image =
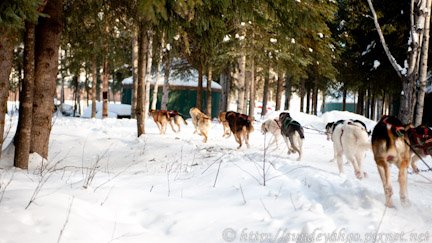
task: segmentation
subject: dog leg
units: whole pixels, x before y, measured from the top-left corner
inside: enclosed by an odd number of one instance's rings
[[[420,159],[419,156],[415,155],[412,158],[411,162],[411,166],[413,170],[414,173],[418,174],[419,172],[419,170],[417,166],[416,167],[416,162]]]
[[[287,153],[289,156],[290,152],[290,144],[287,137],[284,135],[282,135],[287,146],[288,151]]]
[[[343,175],[344,174],[343,161],[343,157],[342,152],[338,152],[337,150],[336,155],[336,159],[338,167],[339,173],[339,175]]]
[[[300,161],[302,156],[301,150],[296,146],[300,144],[298,144],[294,141],[294,137],[295,135],[297,140],[301,139],[300,136],[299,137],[297,133],[295,134],[294,135],[289,137],[290,142],[294,152],[298,152],[299,153],[299,157],[298,157],[297,161]]]
[[[378,170],[379,173],[383,184],[383,187],[385,195],[385,205],[390,208],[394,207],[392,200],[392,196],[393,192],[391,182],[391,174],[389,168],[389,166],[385,160],[386,159],[380,159],[376,161]]]
[[[203,143],[206,143],[208,138],[207,132],[205,131],[201,131],[201,134],[204,136]]]
[[[409,160],[403,160],[399,169],[398,180],[400,188],[400,197],[401,203],[403,207],[408,207],[410,206],[410,202],[407,195],[407,169],[409,162]]]
[[[240,137],[239,133],[236,133],[235,136],[236,141],[240,144],[239,145],[237,148],[238,149],[240,149],[242,145],[241,135]]]

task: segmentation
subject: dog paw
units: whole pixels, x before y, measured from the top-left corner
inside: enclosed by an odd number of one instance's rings
[[[363,173],[360,172],[362,171],[356,171],[355,174],[358,180],[359,178],[359,180],[363,179]]]
[[[409,199],[405,198],[406,199],[401,199],[401,203],[402,207],[407,208],[411,206],[411,203]]]

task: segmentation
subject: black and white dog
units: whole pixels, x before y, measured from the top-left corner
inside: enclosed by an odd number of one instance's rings
[[[302,158],[302,148],[304,136],[304,132],[303,128],[300,123],[292,119],[292,118],[288,112],[283,112],[279,114],[279,119],[281,126],[281,134],[283,137],[287,145],[288,150],[288,154],[295,153],[296,151],[299,155],[298,160],[299,162]],[[288,141],[289,138],[289,143]]]
[[[371,145],[368,138],[368,132],[366,127],[364,123],[358,120],[339,120],[339,121],[326,124],[326,132],[328,140],[332,140],[333,144],[334,152],[334,156],[333,161],[336,160],[338,165],[339,173],[342,174],[344,173],[343,166],[343,162],[342,157],[345,156],[349,162],[350,161],[354,168],[355,174],[358,179],[360,179],[367,175],[363,172],[362,167],[362,163],[366,150],[370,149]]]

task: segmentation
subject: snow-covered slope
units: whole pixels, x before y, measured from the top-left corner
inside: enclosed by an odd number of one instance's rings
[[[398,197],[397,170],[392,167],[395,208],[387,210],[384,206],[384,196],[382,187],[371,152],[367,153],[363,166],[369,177],[362,180],[356,179],[350,165],[346,164],[345,175],[339,175],[336,164],[329,162],[333,155],[332,143],[316,130],[322,130],[326,122],[353,117],[351,113],[332,112],[319,117],[293,112],[292,117],[309,129],[305,129],[304,154],[303,161],[296,162],[297,155],[288,155],[284,144],[268,148],[264,155],[264,146],[271,138],[261,135],[259,122],[255,122],[255,130],[251,136],[251,148],[238,149],[233,137],[222,139],[222,126],[214,121],[208,143],[203,145],[199,136],[194,134],[191,122],[175,135],[168,127],[167,135],[160,135],[152,120],[146,120],[146,135],[136,138],[136,120],[57,118],[52,130],[49,161],[44,161],[36,155],[32,155],[31,168],[28,172],[12,168],[12,150],[7,150],[0,162],[0,242],[208,242],[325,242],[343,242],[350,239],[354,242],[373,242],[373,233],[391,243],[398,236],[411,241],[416,237],[427,242],[431,241],[432,206],[432,172],[408,176],[408,191],[412,204],[411,208],[402,208]],[[371,130],[375,122],[363,118]],[[279,113],[272,113],[267,117],[275,117]]]

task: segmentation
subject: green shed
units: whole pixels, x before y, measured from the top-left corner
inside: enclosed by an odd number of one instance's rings
[[[198,85],[197,78],[192,75],[183,79],[178,78],[174,78],[169,81],[170,85],[169,98],[167,106],[167,110],[176,110],[181,113],[186,117],[190,117],[189,112],[190,108],[195,107],[196,103],[197,92],[196,90]],[[217,117],[219,112],[220,96],[221,96],[222,88],[218,83],[212,81],[212,117]],[[122,81],[123,87],[122,94],[122,98],[121,102],[124,104],[131,104],[132,96],[132,77],[128,77]],[[160,109],[161,105],[163,84],[163,80],[160,80],[159,83],[158,96],[157,109]],[[203,82],[203,97],[202,104],[205,105],[206,103],[206,79]],[[155,79],[152,79],[151,84],[151,93],[154,87]]]

